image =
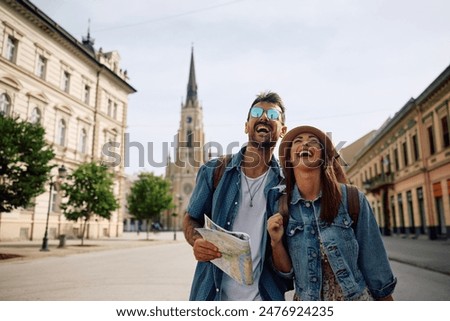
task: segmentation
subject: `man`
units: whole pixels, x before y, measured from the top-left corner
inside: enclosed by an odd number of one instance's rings
[[[278,271],[273,267],[271,257],[272,249],[266,231],[267,219],[272,213],[266,213],[266,199],[268,191],[279,184],[282,178],[278,162],[272,157],[277,141],[286,133],[284,104],[278,94],[271,92],[259,94],[251,106],[245,125],[245,132],[248,136],[248,144],[231,157],[215,190],[214,185],[214,174],[218,160],[211,160],[199,169],[196,186],[194,190],[184,219],[183,226],[186,240],[193,246],[194,255],[198,262],[191,290],[190,300],[247,300],[284,300],[284,294],[291,285],[291,280],[283,277],[283,271]],[[252,285],[242,285],[231,278],[209,261],[222,256],[216,246],[202,238],[195,228],[204,226],[204,213],[209,215],[214,222],[227,230],[245,232],[250,235],[250,244],[252,255],[254,281]]]

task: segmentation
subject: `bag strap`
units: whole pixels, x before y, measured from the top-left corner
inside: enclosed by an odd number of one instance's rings
[[[347,193],[347,202],[348,210],[353,222],[352,227],[355,229],[358,219],[360,206],[359,201],[359,195],[357,187],[353,185],[347,184],[346,183]]]
[[[355,229],[358,221],[359,212],[360,208],[358,188],[354,185],[346,184],[347,192],[347,204],[349,213],[353,222],[352,224],[352,228]],[[280,196],[279,201],[279,207],[278,212],[282,215],[285,226],[286,226],[289,217],[289,213],[287,199],[287,194],[285,193]]]
[[[218,160],[216,166],[214,170],[213,179],[213,192],[215,191],[222,177],[226,167],[231,160],[232,159],[232,155],[230,154],[226,154],[228,155],[222,155]]]

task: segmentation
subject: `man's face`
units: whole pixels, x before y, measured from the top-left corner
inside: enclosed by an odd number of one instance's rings
[[[249,143],[253,144],[259,147],[274,147],[279,139],[286,133],[286,127],[282,123],[281,117],[282,111],[278,105],[266,102],[260,102],[251,107],[249,119],[245,124],[245,133],[248,134],[249,139]]]

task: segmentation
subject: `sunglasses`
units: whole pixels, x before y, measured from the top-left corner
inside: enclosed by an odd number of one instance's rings
[[[250,109],[250,113],[251,117],[255,118],[259,118],[262,117],[263,114],[266,113],[267,118],[271,120],[276,120],[280,119],[280,113],[278,110],[271,108],[266,110],[261,107],[253,107]]]

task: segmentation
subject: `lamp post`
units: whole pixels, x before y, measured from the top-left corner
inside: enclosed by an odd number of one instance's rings
[[[53,189],[56,182],[53,182],[53,178],[51,176],[50,181],[49,198],[48,209],[47,213],[46,222],[45,232],[42,245],[40,251],[49,251],[48,246],[48,231],[49,217],[51,208],[52,194]],[[62,178],[61,179],[65,178],[67,171],[63,164],[62,166],[58,168],[58,178]]]
[[[176,229],[175,225],[177,213],[173,212],[172,215],[173,219],[172,219],[173,235],[173,239],[175,242],[176,238]]]
[[[175,242],[176,239],[176,219],[177,213],[174,213],[172,214],[173,218],[173,234],[174,232],[173,238]],[[181,195],[178,195],[178,199],[179,203],[178,211],[181,211],[181,208],[183,199]]]

